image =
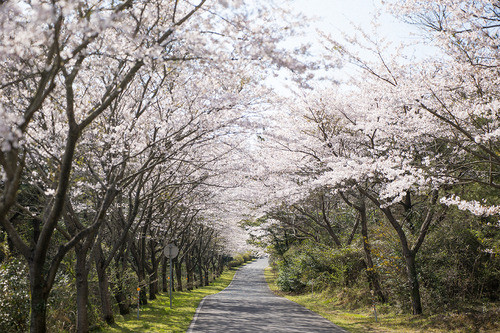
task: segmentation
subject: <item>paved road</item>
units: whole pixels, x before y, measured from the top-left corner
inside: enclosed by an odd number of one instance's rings
[[[320,316],[295,303],[284,298],[275,296],[268,287],[263,274],[264,268],[268,266],[267,259],[260,259],[243,267],[237,272],[230,286],[220,293],[208,296],[201,303],[187,333],[201,332],[205,333],[214,332],[220,333],[233,332],[243,333],[247,332],[258,333],[262,332],[311,333],[334,333],[347,332]]]

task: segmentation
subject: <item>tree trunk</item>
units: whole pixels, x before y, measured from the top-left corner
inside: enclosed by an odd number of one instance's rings
[[[222,274],[224,270],[224,265],[225,259],[223,255],[219,255],[218,269],[217,274],[218,272],[218,276],[222,275]]]
[[[158,289],[158,268],[153,261],[153,268],[149,274],[149,300],[155,300]]]
[[[360,215],[361,229],[363,241],[363,246],[365,254],[366,260],[367,271],[367,275],[371,289],[372,289],[380,302],[385,303],[386,299],[382,291],[380,284],[379,277],[374,268],[371,252],[371,247],[369,242],[366,211],[366,207],[363,199],[359,208]]]
[[[176,278],[177,286],[177,291],[183,291],[182,280],[182,262],[178,260],[175,260],[174,265]]]
[[[214,256],[212,262],[211,267],[212,265],[212,275],[214,281],[218,276],[217,273],[217,256]]]
[[[47,300],[47,296],[43,292],[43,286],[39,284],[41,283],[40,277],[36,275],[30,274],[31,276],[35,276],[35,279],[31,278],[30,277],[31,300],[30,327],[30,333],[46,333],[46,318]]]
[[[95,258],[95,265],[98,278],[99,286],[99,292],[101,304],[102,317],[108,325],[114,323],[114,318],[112,308],[111,295],[109,289],[109,282],[107,274],[105,269],[103,266],[103,254],[101,248],[99,244],[96,257]]]
[[[410,249],[404,232],[400,226],[397,222],[392,216],[391,212],[386,207],[385,210],[386,215],[395,229],[399,236],[403,254],[405,258],[406,267],[412,305],[412,311],[414,315],[419,315],[423,313],[419,288],[418,276],[416,266],[416,253]]]
[[[191,258],[188,256],[187,256],[185,261],[186,265],[187,283],[187,288],[188,290],[192,290],[194,287],[194,272],[191,262]]]
[[[123,282],[123,272],[125,271],[127,262],[124,258],[123,252],[125,249],[123,246],[120,253],[115,259],[115,270],[116,284],[112,287],[113,294],[118,305],[120,314],[125,315],[130,313],[130,301],[124,291]]]
[[[146,288],[148,284],[146,280],[146,241],[147,237],[148,223],[145,223],[142,229],[141,233],[141,237],[139,240],[139,248],[138,246],[139,253],[137,257],[137,267],[138,271],[137,272],[140,290],[139,293],[139,301],[140,305],[145,305],[148,303],[147,296]]]
[[[146,284],[144,269],[140,270],[139,270],[138,274],[139,288],[140,286],[139,297],[139,301],[140,305],[146,305],[148,302],[146,289],[147,283]]]
[[[112,308],[111,296],[109,290],[109,283],[107,275],[105,270],[98,270],[99,293],[100,295],[101,305],[102,317],[107,324],[114,324],[114,318]]]
[[[416,266],[416,261],[415,259],[417,251],[412,251],[409,246],[405,232],[392,213],[391,209],[387,207],[383,208],[380,202],[373,196],[361,189],[359,190],[373,202],[376,206],[380,208],[398,235],[403,254],[405,258],[406,267],[412,305],[412,311],[414,315],[419,315],[423,313],[419,288],[418,276]],[[419,236],[420,243],[417,240],[417,244],[421,244],[426,233],[428,225],[433,217],[433,210],[430,210],[423,225],[423,230]],[[433,191],[433,198],[432,204],[434,204],[437,199],[437,191]]]
[[[421,298],[419,288],[418,274],[417,273],[415,255],[413,252],[408,249],[408,251],[405,251],[405,258],[409,285],[412,304],[412,310],[414,315],[419,315],[423,313],[421,302]]]
[[[202,257],[201,248],[195,248],[196,254],[197,264],[197,273],[199,282],[199,286],[202,287],[204,286],[203,270],[202,263]],[[201,239],[200,241],[200,247],[201,247]]]
[[[124,290],[122,282],[118,272],[117,271],[116,277],[117,275],[117,283],[115,287],[116,288],[113,288],[114,292],[113,293],[118,305],[120,314],[125,315],[130,313],[130,303],[125,294],[123,291]]]
[[[151,267],[149,273],[148,271],[149,279],[149,299],[152,300],[156,299],[156,295],[159,291],[159,285],[158,281],[159,277],[158,273],[159,265],[159,260],[156,256],[155,247],[153,240],[150,240],[149,242],[151,261]]]
[[[115,299],[117,302],[119,309],[119,313],[122,315],[126,315],[130,313],[130,304],[128,300],[122,290],[121,285],[120,288],[119,286],[114,294]]]
[[[169,288],[168,287],[168,276],[169,274],[167,270],[167,259],[164,255],[161,262],[161,267],[162,285],[162,291],[164,292],[168,292]]]
[[[197,269],[199,284],[200,288],[201,287],[205,286],[204,285],[203,273],[201,263],[201,258],[199,258],[198,263],[198,271]]]
[[[155,284],[154,277],[151,277],[151,279],[149,285],[149,300],[155,300],[156,298],[155,288]]]
[[[204,269],[204,280],[205,286],[208,286],[209,284],[209,271],[208,267],[205,271]]]
[[[79,333],[86,333],[89,331],[88,314],[88,308],[87,310],[88,302],[88,273],[86,267],[86,251],[80,246],[75,246],[76,258],[76,262],[75,266],[76,276],[76,285],[77,317],[77,326],[76,331]]]

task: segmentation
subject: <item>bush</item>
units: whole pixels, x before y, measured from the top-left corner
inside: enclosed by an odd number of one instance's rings
[[[236,254],[228,264],[228,267],[231,268],[239,266],[243,264],[244,262],[243,256],[239,254]]]
[[[322,289],[332,287],[339,287],[348,286],[356,283],[364,270],[364,264],[362,254],[360,250],[352,248],[344,248],[340,249],[327,247],[316,243],[305,242],[300,245],[290,248],[284,255],[282,260],[277,262],[278,270],[277,286],[283,291],[300,292],[308,285],[314,283],[315,289]]]
[[[276,282],[276,284],[281,291],[290,292],[299,292],[303,290],[307,284],[303,283],[303,271],[300,257],[296,256],[290,258],[290,257],[285,260],[279,261],[277,262],[279,270],[278,276]]]
[[[432,234],[424,244],[419,259],[423,290],[423,298],[427,306],[434,308],[452,308],[463,302],[468,303],[475,301],[498,301],[498,292],[500,285],[500,256],[488,252],[492,246],[488,243],[489,239],[498,239],[498,231],[481,222],[478,218],[471,217],[468,221],[456,219],[452,221],[446,221],[440,225],[437,231]]]
[[[67,272],[63,267],[57,273],[55,282],[48,299],[47,312],[47,331],[62,332],[70,332],[75,330],[76,326],[76,292],[74,282],[74,276],[72,276],[71,272]]]
[[[249,251],[246,252],[241,254],[237,254],[233,257],[231,259],[227,265],[228,265],[228,268],[237,267],[251,260],[252,260],[253,256],[251,252]]]
[[[246,252],[242,255],[244,262],[248,262],[248,261],[252,260],[253,256],[252,256],[251,252],[248,251]]]
[[[0,267],[0,332],[27,332],[29,325],[30,302],[29,297],[29,282],[27,278],[28,274],[26,266],[19,258],[7,259]]]

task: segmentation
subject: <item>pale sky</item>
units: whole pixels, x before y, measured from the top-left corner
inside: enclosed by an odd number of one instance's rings
[[[365,32],[372,32],[377,11],[381,9],[381,0],[291,0],[294,10],[298,11],[312,18],[310,22],[310,32],[307,41],[314,43],[313,41],[318,38],[317,29],[331,35],[334,40],[342,42],[344,33],[352,37],[356,32],[355,26],[360,26]],[[412,26],[399,21],[394,17],[382,11],[381,15],[377,19],[377,36],[393,42],[394,46],[400,42],[407,43],[416,41],[415,33],[417,32],[416,28]],[[348,76],[355,75],[357,68],[347,65],[334,73],[334,78],[342,80]],[[411,49],[410,53],[423,55],[429,51],[420,45]],[[298,38],[297,42],[303,42],[303,38]],[[323,49],[318,43],[316,47]],[[367,53],[366,57],[371,57]]]
[[[362,27],[367,30],[371,29],[371,24],[376,10],[381,8],[380,0],[292,0],[296,10],[308,15],[318,17],[318,20],[312,22],[312,26],[333,34],[337,34],[340,30],[347,33],[354,32],[353,23]],[[384,36],[393,39],[409,39],[413,27],[399,22],[388,14],[385,14],[380,17],[380,29],[379,33]]]

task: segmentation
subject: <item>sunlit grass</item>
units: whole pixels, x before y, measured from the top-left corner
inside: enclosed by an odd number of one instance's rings
[[[170,309],[170,300],[167,293],[158,295],[157,299],[140,308],[140,312],[139,319],[137,319],[137,312],[118,318],[115,324],[110,327],[103,328],[100,332],[111,333],[115,333],[119,332],[132,333],[142,332],[147,333],[169,333],[186,332],[194,316],[196,309],[203,298],[206,296],[220,292],[228,286],[236,273],[236,269],[225,272],[208,286],[191,291],[179,292],[174,292],[173,295],[172,309]]]
[[[450,313],[450,314],[423,315],[418,316],[389,313],[378,314],[376,322],[372,308],[362,308],[356,312],[344,310],[341,305],[336,304],[336,300],[326,293],[316,293],[313,295],[309,293],[301,295],[290,295],[279,291],[275,284],[276,277],[269,267],[265,271],[265,276],[271,290],[277,294],[295,302],[305,307],[329,320],[339,326],[353,333],[375,332],[394,333],[398,332],[413,333],[437,333],[482,332],[487,333],[500,332],[500,326],[497,320],[489,318],[499,311],[492,311],[490,315],[484,317],[485,321],[481,322],[482,317],[479,318],[471,316]]]

